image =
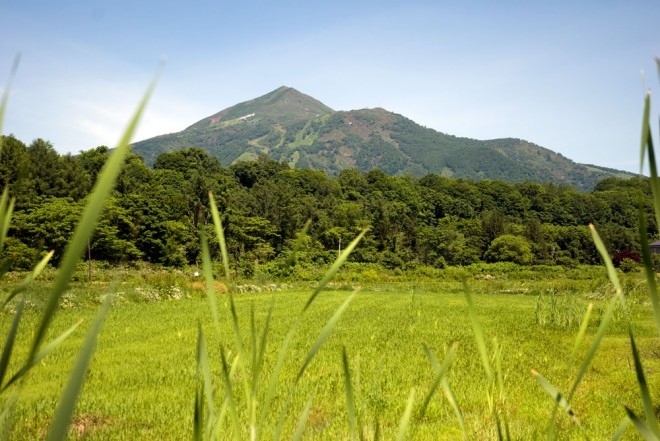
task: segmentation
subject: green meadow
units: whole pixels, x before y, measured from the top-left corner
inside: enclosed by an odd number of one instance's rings
[[[238,323],[248,347],[253,338],[249,319],[253,313],[256,340],[260,339],[269,308],[273,305],[262,370],[265,379],[274,371],[279,350],[292,326],[297,325],[278,379],[272,407],[261,428],[265,438],[279,429],[286,440],[296,432],[298,419],[311,399],[302,439],[351,439],[342,357],[344,347],[352,381],[356,419],[363,439],[395,439],[409,398],[414,397],[407,437],[411,439],[461,439],[464,431],[448,398],[439,388],[421,416],[422,404],[434,384],[435,374],[424,349],[424,344],[441,361],[455,344],[455,352],[445,377],[452,390],[469,439],[497,439],[497,423],[490,410],[489,399],[494,400],[499,416],[507,420],[512,439],[545,438],[555,405],[530,372],[533,368],[559,388],[566,389],[571,385],[613,290],[602,267],[528,269],[511,265],[506,272],[496,266],[436,271],[434,277],[389,275],[389,281],[360,284],[355,271],[341,271],[301,316],[315,283],[288,285],[231,285]],[[69,431],[71,439],[192,439],[198,376],[196,362],[199,324],[204,331],[216,396],[223,396],[221,346],[230,360],[238,352],[233,334],[229,294],[219,291],[216,295],[221,328],[216,331],[205,293],[192,275],[152,272],[146,276],[137,270],[109,271],[96,283],[75,282],[62,298],[49,334],[57,335],[79,320],[84,322],[69,339],[31,371],[17,407],[12,439],[44,439],[57,403],[88,329],[105,295],[113,294],[113,306],[101,331]],[[570,404],[580,425],[561,412],[556,416],[561,439],[610,439],[625,416],[624,406],[643,412],[624,316],[616,311],[608,332]],[[642,273],[622,274],[636,340],[645,363],[648,385],[657,403],[660,382],[660,347]],[[500,353],[502,389],[490,387],[478,351],[461,278],[465,277],[491,354]],[[26,293],[28,310],[20,326],[17,352],[27,351],[48,293],[48,281],[36,281]],[[293,390],[296,377],[308,351],[337,308],[357,289],[356,295]],[[590,302],[594,306],[589,325],[572,363],[571,355],[581,318]],[[231,438],[236,432],[227,414],[219,429],[222,438]],[[232,379],[238,409],[241,413],[240,371],[234,371]],[[240,414],[240,440],[249,438],[245,415]],[[8,329],[13,302],[4,311],[3,327]],[[636,439],[637,434],[630,424],[623,439]],[[4,290],[19,277],[7,277]],[[260,395],[256,401],[259,408],[265,398]],[[280,422],[280,408],[288,408]]]

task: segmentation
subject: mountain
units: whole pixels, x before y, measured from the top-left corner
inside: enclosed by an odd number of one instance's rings
[[[313,98],[288,87],[283,86],[261,97],[235,105],[203,119],[180,132],[159,136],[138,142],[133,145],[133,151],[142,155],[147,165],[152,165],[159,154],[188,147],[199,147],[218,157],[224,166],[237,161],[254,159],[261,154],[267,154],[274,159],[288,162],[291,167],[321,169],[334,176],[343,169],[356,167],[364,172],[376,168],[393,175],[409,174],[418,177],[433,173],[448,177],[463,178],[478,180],[493,179],[511,182],[533,181],[572,185],[581,190],[591,189],[598,181],[610,176],[634,176],[634,174],[591,165],[578,164],[548,149],[520,139],[510,138],[483,141],[453,136],[420,126],[408,118],[379,108],[344,111],[335,111]]]

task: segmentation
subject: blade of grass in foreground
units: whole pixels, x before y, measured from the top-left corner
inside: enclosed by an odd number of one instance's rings
[[[428,359],[436,373],[436,380],[429,391],[425,400],[419,413],[419,418],[423,418],[433,396],[436,392],[439,385],[441,385],[445,396],[454,410],[465,440],[469,440],[469,437],[465,427],[463,415],[458,405],[454,394],[446,378],[445,374],[449,368],[452,360],[458,347],[458,343],[456,341],[450,349],[444,359],[441,366],[426,344],[423,345]]]
[[[468,308],[474,334],[485,372],[489,383],[493,381],[493,369],[488,354],[487,347],[485,342],[484,335],[480,322],[477,315],[467,283],[464,283],[464,292]]]
[[[447,371],[458,346],[458,344],[454,343],[445,357],[443,361],[442,365],[439,364],[427,345],[423,345],[425,352],[436,374],[436,378],[423,403],[419,413],[419,418],[423,417],[433,397],[440,386],[445,376],[445,372]]]
[[[7,84],[3,92],[2,98],[0,101],[0,134],[1,136],[3,132],[3,125],[4,117],[11,87],[14,78],[20,62],[20,54],[17,54],[14,59]],[[0,135],[0,157],[1,157],[2,153],[2,140]]]
[[[569,358],[567,364],[567,369],[569,369],[573,364],[578,350],[583,340],[590,320],[591,314],[593,310],[593,303],[589,303],[586,310],[584,315],[577,335]]]
[[[644,271],[646,278],[649,294],[655,320],[656,329],[660,337],[660,297],[657,285],[655,271],[651,256],[649,242],[647,233],[644,227],[646,224],[646,217],[642,208],[639,209],[639,218],[640,246],[641,246]]]
[[[634,360],[637,379],[640,389],[640,393],[649,430],[655,434],[658,440],[660,438],[660,428],[658,425],[656,414],[646,380],[638,350],[631,330],[629,330],[629,336]]]
[[[206,290],[213,322],[220,337],[220,323],[217,302],[215,294],[213,273],[211,259],[207,240],[203,230],[200,233],[201,239],[203,272],[205,278]]]
[[[225,237],[223,228],[220,220],[219,213],[215,199],[212,193],[213,192],[209,192],[209,199],[212,216],[216,233],[221,251],[222,261],[225,273],[226,278],[228,281],[230,277],[229,268],[229,263],[227,250]]]
[[[6,440],[10,439],[10,435],[12,427],[11,420],[12,422],[14,411],[18,403],[19,393],[15,390],[8,398],[7,396],[4,406],[0,415],[0,440]]]
[[[59,347],[77,328],[84,321],[81,319],[57,337],[42,347],[36,355],[28,360],[25,365],[18,370],[14,375],[2,388],[0,392],[4,392],[8,388],[17,381],[21,379],[28,371],[36,365],[49,354]]]
[[[301,440],[304,432],[305,426],[311,409],[312,401],[311,397],[307,402],[302,412],[299,417],[298,422],[296,426],[296,429],[292,437],[293,440]]]
[[[342,349],[342,362],[344,378],[344,383],[345,387],[347,408],[349,422],[349,426],[351,435],[350,436],[351,440],[355,440],[357,436],[357,424],[355,400],[353,390],[349,365],[345,345]]]
[[[625,406],[625,409],[629,419],[631,420],[638,431],[646,441],[656,441],[660,438],[650,430],[650,429],[632,410]]]
[[[337,259],[326,273],[315,289],[305,305],[303,311],[307,309],[313,302],[316,297],[332,279],[336,273],[346,260],[353,250],[368,231],[368,229],[364,229],[349,245],[339,256]]]
[[[287,334],[278,352],[278,357],[269,382],[259,419],[259,427],[264,427],[266,418],[270,411],[270,406],[275,394],[276,389],[279,383],[279,375],[283,367],[291,343],[301,321],[300,319],[306,310],[320,292],[332,278],[342,264],[360,240],[368,230],[364,229],[358,236],[340,256],[322,280],[319,285],[308,300],[305,306],[300,313],[298,318]],[[285,408],[289,402],[285,400]],[[298,377],[297,381],[302,373],[302,369]]]
[[[398,433],[397,437],[397,441],[402,441],[405,439],[408,429],[412,413],[415,395],[414,388],[410,393],[406,407],[400,421]]]
[[[194,408],[193,427],[193,441],[201,441],[203,438],[204,426],[204,422],[203,393],[200,386],[197,386],[196,391]]]
[[[55,251],[51,251],[42,258],[41,260],[27,276],[23,280],[19,285],[13,288],[10,294],[4,301],[0,307],[0,309],[4,308],[15,296],[22,292],[26,290],[29,285],[34,281],[43,270],[52,257]]]
[[[583,359],[575,379],[569,393],[565,398],[558,389],[537,372],[532,369],[532,373],[542,387],[552,398],[558,407],[562,409],[568,415],[580,426],[579,421],[571,408],[570,403],[579,385],[586,374],[589,366],[594,358],[596,353],[609,326],[618,302],[621,302],[628,318],[629,318],[626,307],[622,289],[617,275],[608,253],[603,243],[594,226],[590,225],[589,227],[595,244],[605,264],[610,280],[614,286],[616,293],[609,302],[606,310],[601,319],[601,322],[598,328],[591,345],[586,355]],[[555,424],[554,413],[550,423],[552,428]]]
[[[0,359],[0,386],[4,380],[5,375],[8,368],[16,337],[19,325],[22,315],[25,303],[25,294],[23,294],[19,302],[13,318],[11,327],[7,335],[7,338],[3,347],[2,356]]]
[[[643,171],[645,152],[648,156],[649,164],[650,180],[649,178],[653,199],[653,204],[656,221],[656,226],[660,220],[660,180],[658,177],[657,166],[650,126],[650,115],[651,93],[647,92],[644,103],[644,108],[642,125],[641,148],[640,175]]]
[[[630,421],[629,417],[624,417],[619,425],[617,429],[612,437],[611,441],[617,441],[621,439]]]
[[[618,277],[608,253],[594,226],[590,224],[590,228],[594,242],[604,261],[607,269],[608,275],[616,290],[616,294],[610,301],[603,317],[587,354],[584,358],[569,394],[566,399],[570,402],[582,379],[586,373],[601,343],[613,316],[617,303],[620,301],[629,321],[629,317],[622,289]]]
[[[112,296],[108,295],[105,300],[92,326],[88,332],[84,343],[77,358],[76,364],[71,372],[67,383],[54,414],[53,421],[48,434],[47,441],[65,440],[67,436],[68,429],[82,385],[84,381],[86,372],[92,357],[98,336],[111,305]]]
[[[302,229],[300,233],[297,234],[296,240],[292,249],[286,261],[286,263],[289,267],[294,266],[296,262],[297,254],[302,247],[304,240],[308,230],[311,225],[311,219],[308,219]]]
[[[316,355],[323,344],[327,339],[338,321],[346,309],[357,293],[357,289],[349,296],[335,312],[331,318],[324,327],[319,336],[308,353],[300,369],[296,378],[296,383],[299,381],[309,364]]]
[[[571,407],[569,402],[559,391],[556,387],[549,382],[540,374],[536,370],[531,370],[532,374],[536,379],[541,386],[552,398],[561,409],[579,426],[580,424]]]
[[[232,379],[231,369],[226,358],[224,348],[221,347],[220,356],[221,354],[222,369],[222,373],[225,390],[225,396],[226,400],[225,403],[229,413],[231,420],[233,431],[233,438],[237,441],[241,439],[240,426],[239,418],[235,400],[234,399],[232,387]]]
[[[6,186],[0,198],[0,253],[3,249],[6,238],[11,221],[12,214],[14,205],[15,202],[13,198],[9,201],[9,190]]]
[[[198,323],[197,364],[198,375],[201,375],[203,386],[203,394],[206,398],[209,416],[207,417],[212,421],[215,407],[214,402],[213,386],[211,378],[211,370],[203,332],[201,323]]]
[[[61,262],[56,279],[46,305],[41,322],[35,335],[30,352],[30,358],[36,353],[56,312],[60,298],[66,290],[77,263],[87,246],[89,237],[91,236],[107,198],[114,187],[125,158],[130,149],[130,142],[156,83],[157,76],[149,86],[127,128],[123,134],[117,146],[104,165],[99,175],[96,183],[89,197],[81,218],[76,227],[73,236],[69,242]]]

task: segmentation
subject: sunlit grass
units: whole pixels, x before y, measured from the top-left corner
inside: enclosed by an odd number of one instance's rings
[[[485,394],[488,386],[476,347],[463,294],[420,290],[413,298],[408,291],[380,292],[365,287],[351,304],[306,371],[289,406],[293,415],[301,413],[310,395],[313,400],[303,438],[308,439],[349,438],[350,432],[344,389],[342,351],[345,347],[352,374],[356,414],[365,432],[374,433],[378,425],[383,439],[394,439],[411,390],[417,391],[408,433],[417,439],[461,439],[462,432],[453,409],[441,393],[434,395],[423,418],[416,416],[425,394],[434,381],[434,372],[424,352],[423,343],[441,360],[454,344],[458,344],[447,377],[464,415],[467,432],[474,438],[491,438],[495,435]],[[87,417],[86,439],[190,439],[192,432],[192,404],[196,382],[195,354],[198,319],[205,328],[212,329],[212,320],[205,298],[115,305],[102,331],[74,420]],[[512,435],[518,439],[544,435],[551,409],[545,394],[528,371],[532,365],[557,384],[565,384],[575,373],[566,371],[564,362],[572,350],[574,330],[543,329],[534,323],[535,296],[496,294],[474,294],[475,307],[487,338],[496,335],[503,348],[502,365],[508,417]],[[573,408],[594,440],[611,436],[623,415],[622,402],[639,409],[635,378],[625,331],[616,329],[606,337],[574,401]],[[44,404],[55,401],[83,337],[80,331],[31,375],[32,387],[23,395],[15,431],[19,438],[38,432],[53,410]],[[287,291],[271,294],[239,295],[235,299],[238,316],[248,318],[253,304],[257,329],[264,324],[273,295],[275,300],[263,372],[273,372],[278,348],[297,319],[292,312],[304,307],[309,291]],[[288,388],[283,387],[296,379],[300,366],[320,330],[348,294],[344,291],[323,291],[300,322],[287,356],[290,361],[282,371],[274,405],[281,405]],[[653,356],[653,322],[644,318],[649,306],[633,307],[642,354]],[[90,320],[96,310],[92,306],[59,311],[53,332],[82,317]],[[210,333],[206,336],[210,359],[218,361],[218,340]],[[220,317],[230,316],[228,297],[217,297]],[[282,427],[285,440],[294,432],[297,420],[290,417]],[[594,334],[591,328],[578,354],[583,357]],[[266,433],[276,425],[278,414],[266,418]],[[221,335],[232,336],[231,324],[222,322]],[[660,369],[660,359],[651,358],[648,369]],[[577,435],[573,427],[560,421],[563,431]],[[213,375],[220,375],[219,364],[213,364]],[[652,378],[654,390],[660,390],[658,379]],[[235,355],[235,346],[228,344],[228,351]],[[249,321],[243,321],[243,330],[248,332]],[[30,312],[28,324],[37,317]]]

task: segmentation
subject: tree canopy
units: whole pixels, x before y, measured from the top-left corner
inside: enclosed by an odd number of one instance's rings
[[[311,220],[305,251],[298,258],[299,265],[316,265],[333,261],[339,248],[366,227],[371,230],[349,259],[356,262],[376,262],[389,267],[464,265],[481,261],[508,261],[523,264],[590,264],[600,261],[586,226],[591,222],[597,226],[611,254],[625,250],[640,251],[636,230],[639,206],[651,214],[650,186],[647,178],[606,178],[590,192],[580,192],[571,187],[547,183],[455,180],[431,174],[420,178],[392,176],[376,169],[365,173],[351,168],[331,177],[311,169],[291,169],[289,165],[260,155],[256,161],[237,162],[226,168],[202,149],[190,148],[162,154],[156,160],[153,169],[146,166],[139,155],[129,155],[102,218],[90,243],[92,259],[112,262],[142,260],[175,267],[199,261],[199,229],[213,235],[207,197],[211,190],[219,204],[231,259],[238,270],[249,276],[258,267],[277,272],[289,254],[293,243],[307,221]],[[8,185],[17,202],[7,252],[17,268],[32,265],[39,255],[54,248],[56,261],[73,229],[82,205],[110,150],[102,146],[74,156],[58,154],[49,142],[39,139],[27,146],[12,136],[6,136],[0,164],[0,185]],[[649,237],[659,236],[654,216],[647,215]]]

